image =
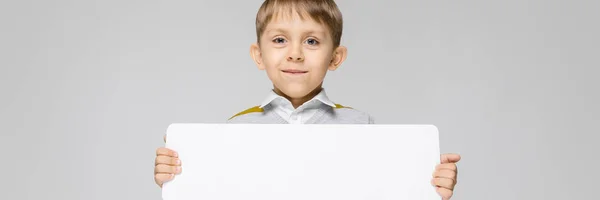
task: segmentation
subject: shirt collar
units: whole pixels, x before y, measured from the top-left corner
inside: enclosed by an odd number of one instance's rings
[[[263,101],[260,106],[260,108],[262,108],[276,101],[281,102],[285,102],[291,105],[291,102],[283,97],[275,93],[272,89],[267,96]],[[324,104],[335,108],[336,106],[334,102],[329,99],[325,91],[326,90],[322,88],[320,92],[314,97],[310,100],[304,103],[306,104],[314,101],[318,101]]]

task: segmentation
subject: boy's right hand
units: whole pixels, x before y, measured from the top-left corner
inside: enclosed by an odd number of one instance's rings
[[[173,179],[176,174],[180,174],[182,170],[181,166],[181,162],[178,157],[177,153],[173,150],[163,147],[157,148],[156,155],[154,173],[154,178],[157,185],[162,188],[163,183],[167,182]]]

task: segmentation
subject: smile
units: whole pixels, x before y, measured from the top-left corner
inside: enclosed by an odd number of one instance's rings
[[[298,70],[292,69],[288,69],[290,70],[280,70],[283,72],[287,74],[304,74],[308,72],[309,71]]]

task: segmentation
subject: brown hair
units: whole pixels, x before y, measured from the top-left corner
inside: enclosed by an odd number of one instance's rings
[[[304,21],[304,16],[309,16],[311,19],[324,25],[328,28],[333,40],[334,47],[338,47],[340,44],[342,34],[343,24],[342,15],[334,0],[265,0],[259,9],[256,18],[256,27],[257,41],[260,42],[260,38],[268,23],[272,20],[275,15],[285,13],[289,15],[293,14],[294,10]]]

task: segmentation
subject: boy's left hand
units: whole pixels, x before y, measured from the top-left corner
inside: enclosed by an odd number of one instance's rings
[[[437,165],[432,179],[432,185],[436,186],[437,193],[441,196],[443,200],[448,200],[452,197],[454,188],[457,182],[457,168],[456,164],[461,158],[459,154],[441,154],[441,164]]]

